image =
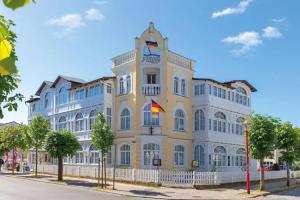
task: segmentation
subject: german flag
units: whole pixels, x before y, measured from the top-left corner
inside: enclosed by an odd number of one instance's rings
[[[153,47],[152,48],[158,47],[158,43],[156,42],[150,41],[146,41],[146,45],[149,47]]]
[[[153,100],[151,100],[151,109],[152,113],[154,113],[165,112],[165,111],[158,103]]]

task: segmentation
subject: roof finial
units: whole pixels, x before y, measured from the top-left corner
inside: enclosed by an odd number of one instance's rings
[[[149,32],[153,32],[154,30],[154,23],[151,21],[149,24]]]

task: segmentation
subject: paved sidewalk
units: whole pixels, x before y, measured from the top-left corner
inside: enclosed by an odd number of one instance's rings
[[[116,190],[112,190],[112,182],[107,182],[109,188],[104,190],[97,188],[97,180],[84,178],[64,177],[64,183],[60,183],[56,181],[58,177],[51,175],[39,174],[38,178],[35,178],[33,174],[19,174],[15,177],[30,179],[30,180],[46,182],[54,184],[60,184],[66,186],[81,187],[92,190],[99,190],[111,193],[128,196],[132,196],[148,198],[155,199],[242,199],[242,198],[246,199],[250,197],[241,194],[245,192],[245,190],[243,187],[231,188],[226,188],[206,189],[198,190],[191,188],[183,188],[185,189],[178,188],[156,187],[151,187],[138,185],[128,184],[116,182]],[[266,185],[266,190],[271,190],[274,188],[283,187],[285,184],[284,180],[280,182],[268,183]],[[259,186],[252,186],[253,191]]]

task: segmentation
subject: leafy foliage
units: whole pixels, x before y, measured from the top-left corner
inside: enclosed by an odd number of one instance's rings
[[[23,100],[23,95],[18,93],[11,95],[18,86],[20,82],[19,77],[16,73],[17,73],[17,69],[15,65],[15,61],[17,60],[17,56],[15,55],[14,42],[15,44],[16,35],[9,28],[14,24],[11,20],[6,21],[3,16],[0,16],[0,119],[3,118],[3,109],[7,109],[9,111],[16,111],[18,107],[17,102]]]
[[[4,128],[0,130],[0,152],[1,156],[4,152],[11,150],[9,149],[14,148],[24,150],[28,149],[29,145],[28,147],[27,138],[28,138],[27,134],[23,125],[18,125],[20,126],[9,126]]]
[[[270,156],[272,152],[275,148],[275,129],[278,125],[279,121],[276,119],[269,116],[262,115],[256,114],[252,114],[254,115],[251,115],[249,119],[250,119],[251,125],[249,129],[249,147],[251,156],[255,159],[263,159],[266,157]]]
[[[80,144],[77,139],[76,136],[69,131],[65,130],[61,131],[57,131],[51,132],[48,136],[46,140],[46,144],[45,148],[50,155],[52,157],[57,158],[61,158],[67,156],[71,156],[75,155],[76,151],[80,148]]]
[[[22,7],[32,2],[35,2],[32,0],[3,0],[3,2],[5,6],[14,10],[18,8]]]
[[[277,148],[282,150],[281,153],[282,154],[281,159],[286,162],[290,164],[291,164],[296,160],[299,149],[298,148],[299,144],[298,135],[296,130],[289,122],[285,122],[278,127],[276,131],[276,146]]]
[[[113,146],[114,136],[110,128],[107,124],[103,113],[99,113],[99,114],[95,123],[92,128],[92,135],[91,137],[93,145],[103,153],[101,154],[106,154],[108,151],[108,149],[112,144]]]
[[[40,115],[37,115],[33,117],[31,123],[29,124],[28,131],[30,137],[30,141],[29,142],[31,147],[37,148],[37,149],[41,148],[45,144],[45,140],[50,130],[50,123],[48,119]]]

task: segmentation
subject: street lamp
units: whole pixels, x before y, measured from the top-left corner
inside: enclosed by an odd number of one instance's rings
[[[250,124],[251,123],[247,120],[246,119],[243,123],[245,127],[245,132],[246,148],[246,189],[248,194],[250,194],[250,179],[249,164],[249,152],[248,137],[248,127]]]

